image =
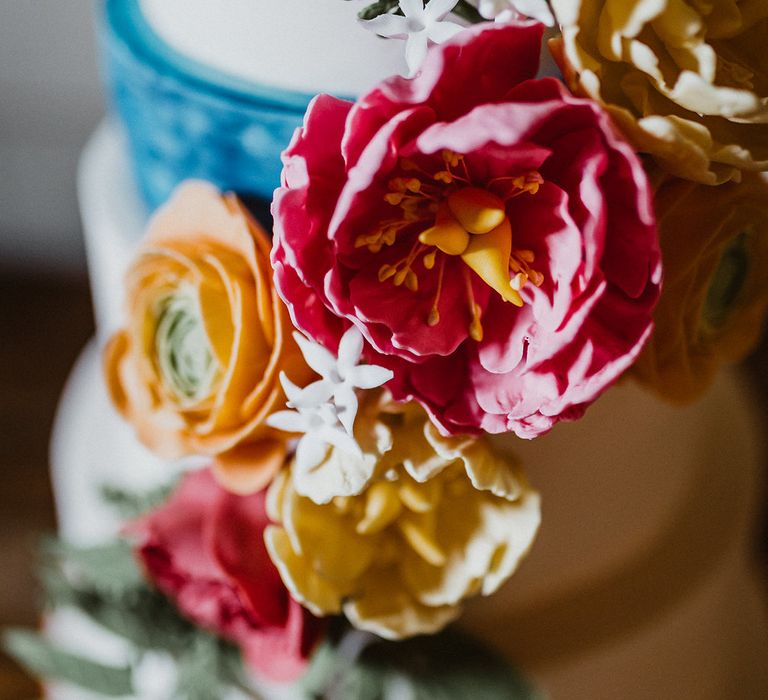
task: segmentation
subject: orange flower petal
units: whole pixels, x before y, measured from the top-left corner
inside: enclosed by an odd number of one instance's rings
[[[286,456],[286,444],[277,440],[264,439],[257,442],[241,445],[230,451],[217,455],[213,463],[213,471],[217,478],[224,488],[239,495],[247,495],[261,490],[269,484],[284,464]]]

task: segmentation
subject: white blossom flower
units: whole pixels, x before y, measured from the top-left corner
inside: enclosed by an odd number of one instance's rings
[[[339,344],[338,359],[321,345],[311,341],[297,331],[293,335],[308,365],[323,378],[294,393],[293,399],[289,397],[288,407],[293,408],[309,408],[318,407],[332,398],[337,411],[338,419],[349,435],[353,435],[353,426],[358,407],[356,389],[368,390],[378,387],[390,380],[393,375],[390,370],[374,365],[358,365],[363,350],[363,337],[359,330],[353,326],[344,333]]]
[[[413,77],[419,70],[427,54],[429,42],[439,44],[446,41],[462,30],[462,26],[456,23],[444,20],[445,16],[450,13],[459,0],[430,0],[425,7],[423,0],[399,0],[399,6],[404,16],[386,13],[370,20],[360,20],[367,29],[385,37],[406,39],[405,59],[409,70],[408,77]]]
[[[267,418],[267,424],[282,431],[302,434],[296,447],[295,473],[308,484],[312,483],[312,473],[327,458],[329,446],[333,446],[359,461],[364,457],[353,431],[359,404],[356,390],[376,389],[394,376],[390,370],[374,365],[358,365],[364,347],[361,332],[352,326],[340,339],[338,358],[322,346],[309,340],[299,333],[293,334],[307,363],[322,378],[303,388],[296,386],[283,372],[279,377],[286,395],[288,410],[276,412]],[[349,481],[348,474],[326,476],[331,481]],[[346,473],[345,461],[335,460],[330,462]]]
[[[335,446],[353,456],[362,456],[359,446],[353,437],[349,435],[340,423],[334,406],[328,402],[317,406],[276,412],[268,417],[266,422],[270,426],[283,431],[302,434],[296,448],[296,458],[297,468],[301,471],[308,471],[319,465],[326,457],[329,446]],[[288,396],[290,383],[283,373],[280,379]]]
[[[554,26],[554,18],[546,0],[478,0],[478,11],[485,19],[494,19],[498,22],[508,21],[519,15],[534,19],[548,26]]]

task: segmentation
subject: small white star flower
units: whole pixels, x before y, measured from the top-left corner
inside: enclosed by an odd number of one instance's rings
[[[390,370],[374,365],[358,365],[363,349],[363,338],[361,333],[353,326],[344,333],[339,344],[338,359],[323,346],[309,340],[298,332],[294,332],[294,337],[308,364],[322,378],[304,388],[293,392],[293,397],[289,396],[288,407],[293,408],[308,408],[317,407],[332,399],[337,411],[339,421],[349,435],[353,435],[353,427],[358,407],[357,389],[366,390],[378,387],[390,380],[393,375]]]
[[[362,459],[363,455],[353,431],[359,403],[356,391],[376,388],[391,380],[393,372],[377,365],[358,365],[363,347],[363,338],[358,329],[351,327],[340,339],[338,358],[319,344],[309,340],[298,332],[294,336],[307,363],[322,378],[303,388],[296,386],[283,372],[279,377],[286,395],[288,410],[276,412],[267,418],[267,424],[279,430],[303,434],[296,447],[295,464],[297,475],[307,475],[319,466],[327,457],[329,447],[333,446],[353,457]]]
[[[534,19],[548,26],[554,26],[554,18],[546,0],[478,0],[478,11],[485,19],[494,19],[498,22],[504,22],[521,15]]]
[[[351,455],[362,457],[362,453],[355,439],[347,433],[339,423],[335,407],[329,403],[324,403],[318,406],[276,412],[267,418],[267,425],[287,432],[303,434],[296,447],[296,462],[298,470],[307,471],[314,469],[326,458],[329,446],[334,446]],[[284,385],[289,381],[283,373],[280,380]]]
[[[383,14],[371,20],[361,20],[362,25],[381,36],[406,40],[405,58],[409,71],[408,77],[413,77],[419,70],[426,56],[430,41],[437,44],[443,43],[462,30],[461,25],[450,21],[444,21],[445,16],[450,13],[459,0],[430,0],[425,7],[423,0],[399,0],[399,6],[404,16],[389,14]]]

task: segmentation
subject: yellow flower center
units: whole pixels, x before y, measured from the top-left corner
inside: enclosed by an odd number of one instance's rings
[[[419,484],[402,471],[391,481],[385,480],[374,482],[361,498],[339,497],[334,499],[333,504],[337,512],[354,516],[357,521],[355,528],[358,535],[373,536],[391,528],[391,535],[398,537],[423,559],[434,566],[443,566],[448,556],[440,545],[436,536],[437,520],[436,508],[441,500],[442,490],[447,487],[454,489],[467,489],[469,485],[462,470],[456,468],[451,474],[453,478],[432,480]]]
[[[446,150],[442,154],[444,168],[434,173],[427,172],[412,160],[401,158],[400,169],[409,176],[394,177],[390,182],[384,201],[400,209],[399,216],[385,221],[372,233],[358,236],[355,247],[367,247],[370,252],[377,253],[385,246],[392,246],[401,235],[417,235],[409,254],[394,264],[383,264],[379,270],[378,278],[381,283],[391,279],[395,286],[403,286],[415,293],[419,288],[419,270],[414,265],[420,257],[426,273],[437,267],[437,293],[426,321],[431,327],[441,322],[438,307],[442,291],[445,263],[448,256],[460,256],[466,267],[466,273],[473,272],[505,300],[519,307],[524,303],[519,291],[530,282],[537,286],[542,284],[544,275],[530,267],[536,258],[531,250],[514,248],[512,223],[507,215],[506,202],[524,193],[535,194],[543,180],[538,172],[533,171],[517,176],[497,178],[490,183],[499,194],[473,184],[463,155]],[[469,274],[465,274],[465,284],[470,315],[469,334],[476,341],[482,340],[481,308],[475,303]]]

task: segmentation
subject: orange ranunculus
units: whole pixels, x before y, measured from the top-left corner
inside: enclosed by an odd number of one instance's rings
[[[133,424],[142,443],[168,459],[197,453],[214,457],[214,471],[225,486],[242,494],[263,488],[285,461],[285,436],[265,426],[265,417],[284,406],[285,398],[278,380],[279,371],[309,379],[310,372],[291,336],[292,326],[287,312],[274,289],[269,259],[270,241],[233,195],[221,195],[207,183],[189,182],[181,185],[169,202],[154,217],[127,276],[127,326],[112,337],[105,353],[105,373],[111,397],[118,410]]]
[[[656,192],[654,201],[659,225],[665,274],[664,290],[654,315],[655,331],[633,369],[634,376],[657,391],[663,397],[680,403],[696,399],[709,386],[721,364],[736,362],[748,354],[759,340],[768,304],[768,182],[756,175],[745,175],[743,182],[710,187],[672,178],[663,181]]]

